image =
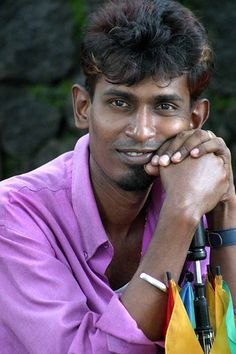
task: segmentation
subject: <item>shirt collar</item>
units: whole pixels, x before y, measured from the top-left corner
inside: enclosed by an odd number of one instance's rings
[[[72,200],[73,208],[77,218],[80,231],[80,234],[83,251],[87,253],[88,257],[87,259],[91,258],[99,247],[103,244],[108,241],[108,239],[100,217],[93,191],[90,178],[89,165],[89,133],[78,140],[74,150],[72,170]]]

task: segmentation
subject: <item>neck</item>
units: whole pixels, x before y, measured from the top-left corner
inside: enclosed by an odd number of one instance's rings
[[[99,174],[99,179],[95,171],[91,171],[91,178],[95,196],[98,207],[104,227],[110,239],[115,239],[116,237],[123,238],[128,237],[130,229],[134,223],[138,224],[144,220],[146,215],[145,206],[151,187],[144,191],[130,192],[122,190],[119,186],[111,182],[108,177],[103,174]]]

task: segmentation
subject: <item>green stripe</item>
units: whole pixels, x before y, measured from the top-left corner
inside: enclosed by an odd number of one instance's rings
[[[230,290],[226,282],[223,279],[222,286],[223,288],[227,293],[229,297],[229,302],[226,314],[226,324],[228,336],[229,344],[231,353],[234,354],[236,353],[236,328],[235,324],[234,311],[231,293],[230,294]]]

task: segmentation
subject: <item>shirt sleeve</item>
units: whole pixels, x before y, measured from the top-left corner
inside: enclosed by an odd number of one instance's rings
[[[57,258],[49,242],[30,237],[13,229],[0,225],[0,282],[1,286],[0,305],[0,346],[2,354],[23,353],[46,354],[50,353],[57,354],[105,354],[109,353],[126,354],[157,354],[157,345],[149,340],[137,326],[136,322],[132,318],[119,300],[118,295],[114,294],[103,313],[96,313],[89,309],[87,300],[79,285],[68,266]]]

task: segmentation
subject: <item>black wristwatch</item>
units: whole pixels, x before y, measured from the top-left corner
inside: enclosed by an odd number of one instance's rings
[[[236,245],[236,228],[229,228],[231,229],[217,230],[205,230],[206,234],[206,242],[207,246],[209,246],[213,248],[217,248],[227,246]]]

